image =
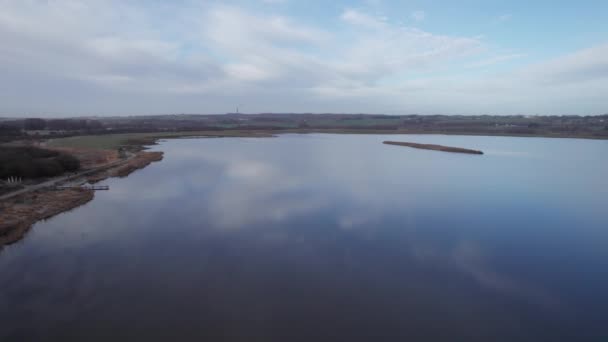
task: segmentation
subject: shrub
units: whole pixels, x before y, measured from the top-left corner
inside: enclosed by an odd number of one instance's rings
[[[51,177],[56,176],[62,174],[64,170],[60,163],[55,159],[39,159],[32,162],[33,174],[34,172],[36,178],[45,177]]]
[[[80,162],[78,159],[71,155],[65,154],[60,154],[56,159],[63,168],[64,170],[68,172],[72,172],[78,170],[80,167]]]

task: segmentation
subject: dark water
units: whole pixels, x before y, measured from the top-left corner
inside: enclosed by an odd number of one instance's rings
[[[319,135],[287,135],[272,139],[206,139],[172,140],[154,148],[165,151],[165,159],[124,179],[109,179],[110,191],[97,193],[94,202],[36,225],[24,240],[0,251],[0,341],[112,341],[193,340],[204,341],[464,341],[608,341],[608,141],[528,138],[440,136]],[[436,143],[485,150],[485,156],[454,154],[382,145],[385,139]]]

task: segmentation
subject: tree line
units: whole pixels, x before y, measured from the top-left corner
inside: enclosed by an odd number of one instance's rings
[[[47,119],[47,120],[39,118],[28,118],[23,121],[23,129],[28,130],[65,130],[69,131],[72,130],[91,130],[104,128],[100,121],[95,120],[81,119]]]
[[[103,129],[104,125],[98,120],[84,119],[53,119],[31,118],[24,119],[19,119],[0,121],[0,133],[25,130],[30,131],[52,130],[57,131],[93,130]]]
[[[77,171],[80,167],[80,161],[72,155],[56,151],[32,147],[2,147],[0,150],[0,179],[6,179],[9,177],[19,177],[25,179],[32,179],[58,176],[64,173]]]

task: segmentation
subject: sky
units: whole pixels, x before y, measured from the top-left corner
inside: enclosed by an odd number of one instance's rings
[[[0,116],[23,117],[92,116],[192,113],[208,114],[232,112],[237,108],[246,113],[276,112],[419,114],[562,115],[566,114],[593,115],[608,113],[608,0],[517,0],[503,1],[481,0],[361,0],[357,1],[285,0],[196,1],[188,0],[0,0]]]

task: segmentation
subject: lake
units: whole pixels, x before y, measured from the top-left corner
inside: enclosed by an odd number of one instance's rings
[[[131,341],[135,340],[286,341],[607,341],[608,330],[608,141],[564,139],[423,135],[372,135],[288,134],[273,138],[224,138],[167,140],[152,149],[165,151],[165,159],[125,178],[105,180],[111,191],[99,191],[91,203],[35,225],[23,240],[0,251],[0,341]],[[383,145],[383,140],[429,143],[484,150],[484,156],[449,153]]]

